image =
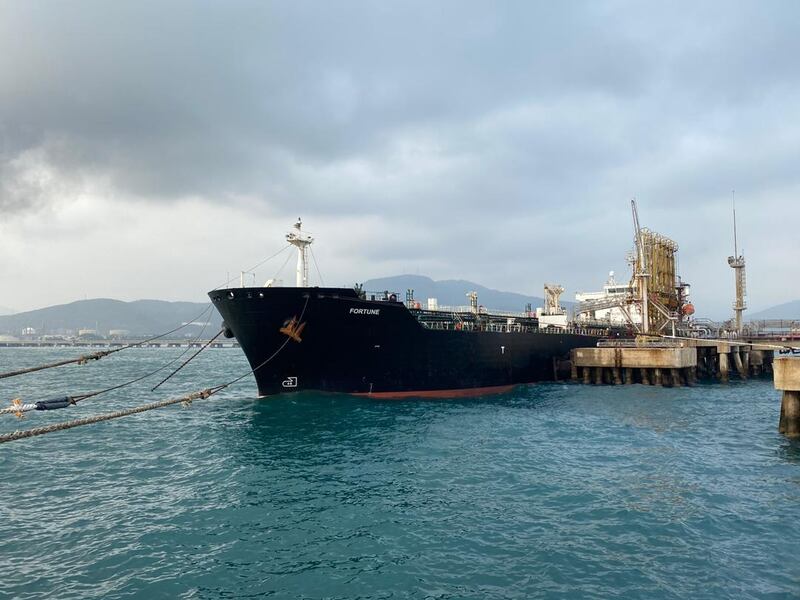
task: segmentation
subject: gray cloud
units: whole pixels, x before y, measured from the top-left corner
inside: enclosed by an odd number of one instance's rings
[[[787,3],[565,3],[386,3],[250,2],[198,5],[193,2],[41,3],[5,2],[0,9],[0,203],[5,215],[21,215],[92,194],[108,203],[119,197],[146,206],[196,197],[279,218],[302,213],[317,220],[370,216],[387,226],[361,251],[361,271],[420,261],[439,276],[471,277],[496,287],[512,287],[514,279],[561,279],[574,288],[592,286],[608,268],[624,269],[623,255],[630,242],[627,201],[636,194],[650,225],[676,238],[683,247],[707,254],[681,257],[687,272],[698,259],[697,277],[704,277],[714,248],[726,242],[729,189],[796,217],[800,136],[796,126],[800,94],[795,58],[800,52],[800,7]],[[700,292],[716,313],[725,312],[719,294]],[[722,261],[709,289],[728,285]],[[768,234],[757,228],[750,238]]]

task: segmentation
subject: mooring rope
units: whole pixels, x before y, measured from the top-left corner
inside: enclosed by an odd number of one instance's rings
[[[132,344],[128,344],[111,350],[104,350],[85,355],[72,359],[63,360],[36,366],[8,372],[0,373],[0,379],[7,378],[48,369],[76,363],[80,365],[92,360],[97,360],[118,352],[134,347],[138,347],[169,335],[182,329],[203,316],[213,306],[210,302],[199,315],[193,319],[171,330],[144,340]]]
[[[112,353],[114,351],[100,351],[91,354],[83,355],[77,358],[54,362],[4,373],[0,373],[0,379],[7,378],[43,370],[57,367],[75,363],[80,364],[84,364],[91,360],[98,360]],[[119,349],[113,350],[118,351]]]
[[[85,364],[90,361],[100,359],[120,351],[134,347],[138,347],[176,332],[201,318],[214,304],[209,303],[199,315],[191,320],[169,331],[136,343],[127,345],[111,350],[100,351],[80,356],[76,358],[59,361],[3,373],[0,373],[0,379],[8,378],[52,368],[73,364]],[[263,260],[251,267],[248,271],[252,271],[279,255],[292,246],[290,244],[283,247],[279,251]],[[232,278],[223,284],[214,288],[215,290],[229,284]]]
[[[218,392],[220,389],[209,388],[178,398],[164,400],[117,411],[83,418],[25,430],[19,430],[5,434],[0,434],[0,443],[8,442],[37,436],[90,424],[111,420],[168,406],[179,403],[189,404],[194,400],[207,398]]]
[[[154,391],[171,378],[208,347],[225,331],[222,329],[209,340],[196,352],[157,384],[150,391]]]
[[[119,418],[168,406],[182,402],[186,407],[195,399],[206,399],[238,382],[257,371],[273,360],[286,346],[291,338],[287,337],[277,350],[260,364],[239,376],[223,384],[215,386],[178,398],[159,401],[113,412],[57,423],[51,425],[24,430],[19,430],[6,434],[0,434],[0,444],[21,439],[38,436],[48,433]],[[35,404],[26,405],[20,403],[7,409],[0,409],[0,413],[18,411],[20,407],[29,410],[38,410]],[[54,404],[68,403],[63,405],[76,404],[78,400],[72,401],[70,397],[65,397],[43,402],[53,402],[53,408],[62,408]],[[310,294],[306,296],[303,309],[298,320],[302,321],[309,303]],[[26,408],[31,405],[35,408]]]
[[[52,410],[76,404],[81,401],[123,388],[148,378],[168,367],[184,356],[199,339],[206,327],[205,323],[200,332],[179,355],[157,368],[127,381],[99,390],[88,393],[63,396],[46,400],[27,403],[22,403],[20,398],[13,399],[10,407],[0,409],[0,415],[12,414],[20,418],[23,413],[35,410]]]
[[[30,403],[22,403],[21,399],[17,398],[12,401],[12,405],[9,407],[0,409],[0,414],[14,414],[18,416],[22,416],[22,413],[38,409],[37,405],[39,404],[38,402]]]

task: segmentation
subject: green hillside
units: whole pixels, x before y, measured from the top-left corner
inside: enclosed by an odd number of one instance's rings
[[[118,329],[129,331],[131,335],[151,335],[165,332],[184,323],[198,320],[207,304],[187,302],[171,302],[156,300],[141,300],[130,302],[108,299],[89,299],[8,315],[0,316],[0,333],[18,335],[26,328],[34,328],[37,334],[62,334],[83,329],[97,329],[101,335],[107,335],[109,330]],[[215,322],[222,320],[215,311],[206,313],[201,320]],[[190,326],[180,330],[180,335],[191,335],[199,332],[199,326]]]

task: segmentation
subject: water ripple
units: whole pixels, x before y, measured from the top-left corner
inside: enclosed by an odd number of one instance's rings
[[[0,446],[1,597],[26,598],[410,598],[799,598],[800,589],[800,445],[776,434],[779,398],[768,381],[667,390],[640,386],[612,387],[548,384],[469,401],[372,401],[341,396],[304,394],[264,401],[254,400],[254,384],[248,380],[214,399],[196,402],[189,411],[177,407]],[[95,389],[148,370],[172,357],[172,349],[133,350],[85,367],[70,367],[0,382],[0,398],[36,398]],[[168,386],[153,395],[144,385],[66,410],[0,421],[0,431],[58,421],[192,391],[247,369],[239,351],[218,350],[204,354]],[[0,350],[0,365],[12,368],[64,356],[67,350]]]

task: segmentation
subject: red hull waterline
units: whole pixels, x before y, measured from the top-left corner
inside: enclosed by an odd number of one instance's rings
[[[517,387],[531,384],[512,384],[507,385],[483,387],[439,390],[425,390],[386,392],[364,393],[357,393],[351,395],[380,399],[432,398],[441,399],[471,397],[485,395],[505,393],[510,391]]]

